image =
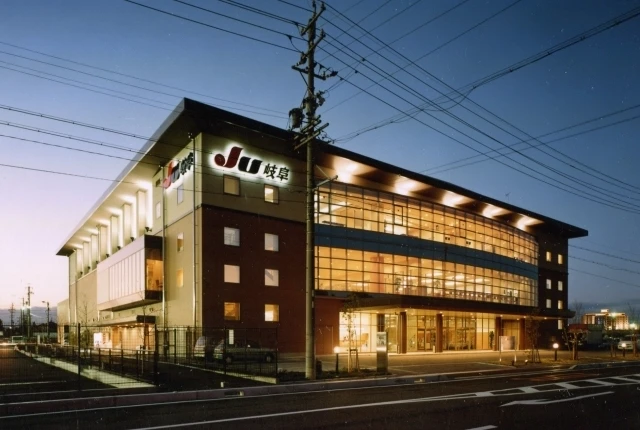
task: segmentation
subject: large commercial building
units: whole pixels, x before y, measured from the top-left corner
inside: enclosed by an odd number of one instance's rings
[[[60,323],[100,326],[100,342],[104,347],[125,348],[138,344],[143,326],[211,328],[277,328],[278,348],[282,351],[305,351],[305,148],[295,149],[293,133],[185,98],[134,160],[130,163],[64,242],[57,254],[69,258],[69,299],[60,304]],[[313,190],[315,201],[315,338],[317,354],[330,353],[335,346],[355,346],[360,352],[373,351],[377,332],[386,332],[391,353],[472,349],[496,349],[498,336],[514,336],[520,349],[526,346],[525,320],[532,318],[542,323],[542,344],[559,336],[567,318],[573,315],[568,306],[568,239],[586,236],[588,231],[427,176],[404,169],[317,141],[314,174],[320,186]]]

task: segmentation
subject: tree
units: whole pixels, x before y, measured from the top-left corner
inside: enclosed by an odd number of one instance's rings
[[[582,318],[584,314],[584,308],[583,303],[580,302],[576,299],[574,299],[572,307],[575,313],[572,319],[571,317],[571,323],[578,324],[582,323]]]
[[[348,350],[347,371],[351,372],[353,368],[352,351],[354,349],[356,337],[355,326],[355,312],[359,307],[359,298],[356,293],[351,293],[347,299],[343,303],[342,309],[343,317],[346,323],[347,332],[346,341]],[[356,360],[356,371],[357,369],[358,360]]]
[[[539,314],[539,309],[535,308],[531,313],[525,320],[525,333],[528,341],[531,347],[531,363],[540,363],[539,345],[540,331],[540,320],[537,318]]]

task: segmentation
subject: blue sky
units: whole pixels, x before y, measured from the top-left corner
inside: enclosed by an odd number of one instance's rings
[[[328,90],[319,113],[329,124],[326,137],[352,151],[433,176],[589,230],[589,237],[572,241],[569,286],[571,304],[575,299],[596,308],[609,307],[625,310],[628,302],[640,306],[640,231],[640,183],[638,146],[640,105],[640,16],[608,29],[607,22],[640,7],[640,1],[470,0],[330,0],[318,24],[327,34],[316,57],[321,65],[339,72],[338,77],[317,84],[317,90]],[[1,249],[0,307],[20,306],[29,284],[33,289],[32,303],[64,300],[68,288],[66,259],[55,255],[61,243],[145,141],[72,124],[69,120],[149,137],[182,97],[191,97],[286,129],[288,110],[299,105],[306,89],[302,77],[291,68],[306,47],[292,21],[305,23],[310,17],[308,0],[218,1],[122,0],[5,0],[0,3],[0,175],[3,185],[1,219],[6,244]],[[522,151],[495,160],[477,153],[513,145]],[[486,83],[482,79],[520,64],[524,66]],[[396,80],[387,79],[363,93],[357,88],[366,88],[393,73]],[[581,34],[587,37],[563,49],[563,45]],[[257,14],[237,5],[255,7],[270,15]],[[95,141],[90,143],[69,139],[69,135]],[[532,148],[521,140],[540,146],[545,152]],[[462,90],[446,99],[453,88]],[[469,91],[475,81],[483,84]]]

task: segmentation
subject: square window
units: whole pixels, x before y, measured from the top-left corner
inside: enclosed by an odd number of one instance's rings
[[[551,262],[552,258],[552,255],[550,251],[547,251],[546,254],[546,260],[547,262]]]
[[[268,286],[279,286],[279,270],[275,269],[265,269],[265,285]]]
[[[550,309],[551,307],[551,299],[546,299],[546,308]]]
[[[224,302],[224,320],[236,321],[240,321],[240,303],[234,302]]]
[[[546,282],[546,288],[547,290],[551,290],[552,288],[552,283],[551,279],[547,279]]]
[[[240,182],[239,178],[231,176],[227,176],[225,175],[223,179],[223,188],[224,194],[235,195],[240,195]]]
[[[184,186],[185,185],[181,184],[177,187],[177,203],[179,204],[183,202],[184,200]]]
[[[563,302],[562,300],[558,300],[558,309],[561,310],[563,309]]]
[[[563,281],[558,281],[558,291],[563,291]]]
[[[235,265],[224,265],[224,282],[229,283],[239,283],[240,281],[240,267]]]
[[[179,233],[177,236],[177,251],[179,252],[183,251],[184,247],[184,233]]]
[[[155,215],[156,219],[159,219],[162,215],[162,207],[161,202],[157,202],[155,206]]]
[[[277,204],[279,201],[279,188],[272,185],[265,185],[264,188],[264,194],[265,202],[273,203]]]
[[[275,304],[265,304],[265,321],[278,322],[279,320],[279,305]]]
[[[277,252],[279,249],[278,235],[270,234],[269,233],[265,233],[265,250]]]
[[[234,228],[224,227],[224,243],[225,245],[236,246],[240,246],[240,230]]]
[[[183,270],[182,269],[178,269],[177,271],[176,282],[178,288],[182,288],[184,284]]]
[[[562,265],[563,263],[563,256],[562,254],[558,254],[558,258],[557,260],[559,265]]]

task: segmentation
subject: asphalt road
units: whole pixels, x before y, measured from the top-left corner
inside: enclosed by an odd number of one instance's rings
[[[309,428],[382,429],[386,428],[501,429],[525,429],[556,428],[579,429],[640,428],[640,368],[634,366],[577,370],[560,369],[544,370],[521,369],[500,374],[481,375],[477,374],[454,375],[437,382],[418,378],[384,386],[365,386],[341,389],[333,388],[307,392],[288,392],[284,390],[277,394],[253,396],[250,391],[230,390],[227,396],[215,399],[187,400],[159,403],[150,396],[147,403],[88,409],[74,409],[5,417],[0,417],[0,429],[29,428],[66,429],[73,428],[112,429],[154,428],[297,429]]]

